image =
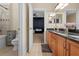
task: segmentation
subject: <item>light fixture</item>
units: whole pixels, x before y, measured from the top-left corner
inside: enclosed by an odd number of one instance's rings
[[[61,8],[62,9],[64,9],[68,4],[69,3],[65,3]]]
[[[50,21],[52,18],[53,17],[57,14],[55,13],[50,13],[49,18]]]
[[[62,9],[66,7],[69,3],[60,3],[56,6],[55,10]]]
[[[56,14],[57,13],[52,13],[51,12],[50,17],[54,17]]]
[[[59,3],[59,5],[58,3],[55,9],[57,10],[60,9],[63,5],[63,3]]]

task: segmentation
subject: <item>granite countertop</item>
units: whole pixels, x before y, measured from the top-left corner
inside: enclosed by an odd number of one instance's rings
[[[79,34],[70,32],[66,33],[63,31],[56,31],[52,30],[48,30],[46,31],[52,32],[59,35],[69,39],[75,41],[79,42]]]

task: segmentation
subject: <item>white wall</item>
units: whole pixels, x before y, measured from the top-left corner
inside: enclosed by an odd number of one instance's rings
[[[77,9],[76,16],[76,29],[79,29],[79,11]]]
[[[19,19],[18,14],[18,3],[12,3],[10,7],[10,16],[11,24],[10,22],[11,26],[11,30],[17,30],[18,31],[19,22],[18,17]]]
[[[8,8],[8,10],[3,8],[0,6],[0,29],[2,32],[2,34],[6,34],[6,31],[10,29],[10,25],[9,12],[9,4],[6,4],[8,6],[5,8]],[[5,4],[4,4],[1,5],[5,7]]]
[[[32,17],[44,17],[44,11],[35,11],[34,9],[33,14],[35,14],[37,15]]]
[[[49,11],[45,10],[44,13],[44,43],[47,43],[47,36],[46,32],[47,30],[46,31],[47,27],[48,23],[47,25],[48,21],[47,22],[48,18],[48,13],[47,12]]]

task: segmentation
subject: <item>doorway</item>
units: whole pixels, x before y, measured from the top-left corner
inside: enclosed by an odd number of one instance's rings
[[[44,43],[44,11],[42,10],[33,10],[33,43]]]
[[[15,49],[15,42],[19,41],[15,39],[18,38],[18,30],[17,29],[19,26],[18,26],[18,16],[17,16],[18,15],[18,4],[17,3],[13,3],[13,4],[12,3],[10,4],[10,3],[0,3],[0,56],[17,56],[18,55],[17,45]],[[14,16],[14,15],[16,15]],[[15,21],[16,20],[16,22]],[[16,16],[16,17],[15,16]]]

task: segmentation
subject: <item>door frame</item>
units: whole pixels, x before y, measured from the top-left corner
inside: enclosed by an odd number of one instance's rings
[[[27,49],[26,45],[27,41],[26,43],[26,38],[25,34],[26,34],[25,30],[27,29],[25,29],[26,23],[26,4],[24,3],[19,3],[18,6],[18,13],[19,19],[19,23],[18,36],[19,37],[18,44],[18,56],[26,56],[26,53]]]
[[[48,43],[46,41],[46,20],[45,22],[46,18],[46,14],[47,10],[44,8],[33,8],[33,10],[35,10],[39,11],[37,10],[45,12],[44,13],[44,43]]]
[[[29,42],[28,46],[29,44],[28,51],[29,53],[30,51],[31,50],[33,46],[33,11],[32,4],[30,3],[28,4],[29,10]],[[31,20],[32,22],[30,22]],[[31,24],[32,26],[30,26]],[[30,37],[31,35],[32,37]]]

